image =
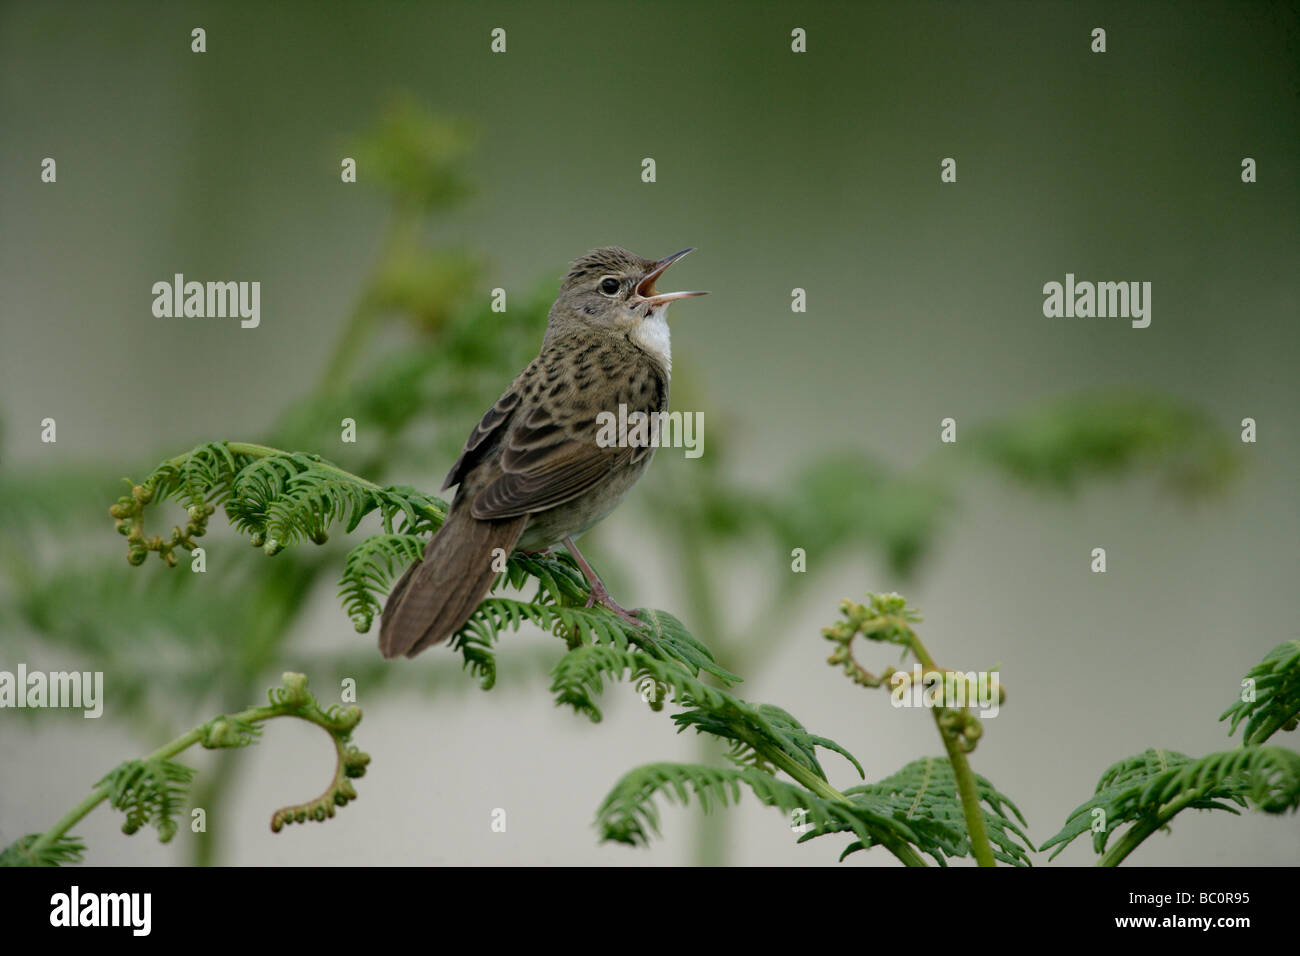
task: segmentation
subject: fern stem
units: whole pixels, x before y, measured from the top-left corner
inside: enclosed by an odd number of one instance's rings
[[[1192,803],[1204,796],[1204,789],[1196,789],[1184,793],[1164,806],[1155,816],[1148,820],[1136,823],[1100,857],[1095,865],[1099,867],[1115,867],[1134,851],[1146,839],[1166,824],[1178,813]]]
[[[33,859],[39,859],[41,852],[53,845],[75,825],[110,795],[111,784],[105,783],[96,788],[52,827],[41,835],[25,852]],[[203,724],[156,750],[147,756],[144,760],[168,759],[198,742],[202,735]]]
[[[112,784],[105,782],[97,787],[48,830],[43,833],[26,851],[26,855],[34,860],[40,858],[40,854],[52,846],[110,795]],[[200,741],[209,722],[205,722],[157,749],[142,759],[146,761],[170,759]],[[234,715],[233,719],[252,723],[261,722],[274,717],[286,715],[286,711],[280,707],[265,705],[251,708]]]
[[[954,775],[962,805],[973,855],[978,865],[984,867],[996,867],[996,862],[979,802],[978,792],[969,762],[957,739],[957,735],[944,728],[941,719],[942,710],[934,707],[933,714],[937,729],[945,747]],[[911,650],[926,670],[939,670],[938,666],[912,628],[902,619],[894,620],[906,636]]]
[[[824,798],[852,806],[852,801],[846,796],[814,773],[796,762],[783,752],[765,747],[756,748],[770,762],[779,767],[806,788]],[[927,865],[911,845],[886,834],[872,834],[877,840],[906,866],[923,867]]]
[[[699,633],[714,635],[714,646],[719,660],[729,660],[733,655],[731,635],[724,636],[714,589],[709,586],[708,573],[704,558],[704,542],[695,522],[678,521],[673,537],[677,545],[678,561],[676,562],[694,628]],[[730,816],[700,812],[694,818],[693,865],[700,867],[719,867],[727,865],[731,840]],[[716,741],[705,734],[697,738],[698,763],[722,766],[716,751]]]
[[[934,715],[936,726],[945,746],[958,789],[971,842],[972,852],[979,866],[992,867],[996,865],[980,805],[974,777],[965,753],[961,749],[955,735],[944,728],[940,722],[940,712],[936,708]]]

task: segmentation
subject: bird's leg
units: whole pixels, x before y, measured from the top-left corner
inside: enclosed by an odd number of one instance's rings
[[[586,604],[588,608],[598,603],[629,623],[639,626],[645,626],[644,622],[640,620],[613,600],[597,575],[583,557],[571,538],[565,537],[562,543],[575,559],[589,584],[590,591]]]

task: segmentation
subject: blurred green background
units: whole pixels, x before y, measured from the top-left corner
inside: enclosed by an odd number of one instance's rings
[[[1000,663],[1009,703],[987,727],[973,766],[1019,802],[1039,843],[1089,794],[1106,765],[1152,745],[1198,754],[1231,744],[1216,721],[1249,666],[1294,631],[1297,520],[1298,23],[1292,4],[185,4],[0,4],[0,402],[4,579],[0,667],[105,669],[106,716],[0,713],[0,845],[47,826],[110,768],[218,711],[257,701],[284,669],[305,670],[323,699],[341,674],[361,680],[359,743],[375,757],[358,801],[326,825],[267,832],[271,809],[316,794],[328,773],[329,744],[313,729],[275,725],[253,751],[193,757],[211,834],[125,838],[104,808],[82,825],[91,863],[833,863],[838,846],[795,846],[784,819],[750,803],[722,818],[669,809],[663,839],[646,852],[597,846],[589,821],[605,790],[634,764],[697,754],[626,687],[611,688],[600,727],[551,707],[545,669],[562,647],[530,630],[501,646],[503,685],[484,695],[443,650],[386,665],[333,599],[340,549],[266,559],[233,537],[213,535],[205,578],[152,563],[130,570],[106,513],[119,481],[205,440],[278,438],[381,479],[436,490],[469,426],[538,347],[543,312],[568,261],[595,245],[620,244],[649,257],[696,245],[672,284],[714,293],[674,309],[674,408],[706,411],[704,459],[665,449],[634,496],[590,538],[621,603],[673,610],[738,673],[746,698],[776,702],[856,752],[874,779],[939,746],[931,722],[857,690],[826,667],[820,634],[842,596],[898,589],[924,612],[923,637],[941,663],[968,669]],[[1300,846],[1294,819],[1200,815],[1141,848],[1133,863],[1296,863]],[[178,272],[197,280],[260,280],[262,323],[153,318],[151,285]],[[1153,322],[1043,318],[1041,287],[1065,276],[1152,282]],[[1064,497],[1016,476],[1010,444],[1078,479]],[[1100,430],[1119,435],[1116,446],[1056,443]],[[358,418],[359,446],[338,444],[338,418]],[[790,575],[790,548],[809,547],[809,575]],[[958,445],[939,445],[939,421],[958,419]],[[1088,573],[1089,552],[1107,547],[1109,573]],[[1245,416],[1259,421],[1258,444],[1236,442]],[[343,156],[359,158],[358,184],[339,181]],[[495,286],[511,297],[506,316],[486,311]],[[42,418],[58,420],[58,443],[39,442]],[[939,183],[942,158],[957,159],[958,182]],[[792,28],[808,31],[808,53],[790,53]],[[38,178],[45,156],[58,160],[57,185]],[[1240,182],[1244,156],[1258,161],[1259,182]],[[790,312],[792,288],[807,289],[808,312]],[[207,30],[207,53],[190,53],[192,28]],[[1088,50],[1095,26],[1107,29],[1107,53]],[[507,53],[489,52],[494,27],[507,30]],[[641,182],[642,158],[656,159],[657,183]],[[496,807],[510,814],[506,834],[489,828]],[[1061,860],[1092,862],[1082,843]]]

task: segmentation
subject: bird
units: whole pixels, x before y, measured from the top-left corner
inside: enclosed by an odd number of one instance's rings
[[[384,658],[413,657],[458,631],[488,593],[500,566],[500,557],[514,552],[544,553],[562,544],[575,559],[590,587],[587,608],[599,604],[633,626],[645,623],[615,602],[574,543],[579,536],[613,511],[649,466],[657,440],[613,443],[599,439],[598,417],[625,405],[628,414],[667,411],[672,361],[666,311],[675,300],[707,294],[701,291],[658,293],[654,283],[693,247],[653,261],[612,245],[595,249],[573,260],[552,306],[538,356],[523,369],[472,430],[441,489],[457,489],[444,521],[423,552],[394,585],[382,610],[379,646]]]

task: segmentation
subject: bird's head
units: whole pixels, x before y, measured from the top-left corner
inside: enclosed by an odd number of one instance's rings
[[[568,325],[575,322],[587,326],[603,326],[615,329],[633,331],[643,323],[664,321],[668,306],[678,299],[708,294],[701,291],[688,291],[661,293],[656,290],[655,283],[672,264],[693,250],[688,248],[659,260],[648,260],[619,247],[607,247],[594,250],[575,260],[563,280],[559,294],[551,313],[552,320],[561,319]]]

